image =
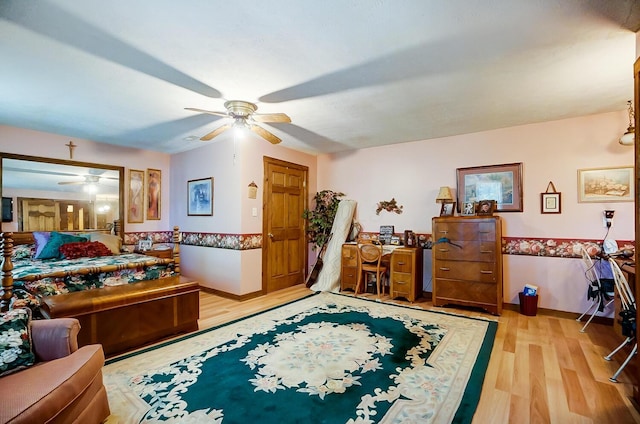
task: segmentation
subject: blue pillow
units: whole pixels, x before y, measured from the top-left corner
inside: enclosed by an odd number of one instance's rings
[[[63,244],[75,242],[84,242],[88,241],[86,237],[74,236],[74,235],[56,232],[51,232],[49,240],[45,246],[42,250],[39,255],[36,255],[36,259],[60,259],[64,257],[60,251],[60,248]]]
[[[51,232],[33,232],[33,235],[35,240],[36,250],[34,256],[36,258],[38,258],[40,254],[46,245],[49,240]]]

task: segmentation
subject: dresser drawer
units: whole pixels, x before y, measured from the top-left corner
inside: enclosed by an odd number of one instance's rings
[[[496,270],[496,264],[488,262],[476,262],[448,261],[442,260],[435,263],[433,269],[435,278],[475,281],[487,283],[496,283],[498,276]],[[495,295],[495,286],[494,288],[494,297]]]
[[[433,229],[433,237],[435,242],[441,238],[446,238],[452,241],[463,241],[468,240],[472,241],[476,240],[483,241],[496,241],[496,230],[494,221],[481,222],[438,222]]]
[[[343,267],[357,267],[358,263],[358,259],[357,255],[358,249],[356,245],[342,245],[342,261],[341,263]]]
[[[391,277],[391,289],[392,293],[399,295],[406,294],[411,294],[413,287],[413,278],[412,274],[404,273],[394,272]]]
[[[437,299],[437,304],[442,305],[446,303],[454,303],[483,306],[490,305],[495,305],[499,300],[496,296],[496,289],[495,284],[491,284],[456,280],[440,279],[434,280],[434,294]]]
[[[432,250],[435,260],[461,260],[470,261],[495,262],[496,259],[495,242],[471,241],[451,241],[456,244],[446,243],[439,243],[434,245]]]
[[[413,255],[411,251],[406,251],[396,250],[391,257],[391,267],[394,272],[411,273],[413,268]]]

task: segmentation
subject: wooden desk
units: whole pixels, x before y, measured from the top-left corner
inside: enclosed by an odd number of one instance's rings
[[[382,262],[389,262],[389,284],[390,296],[392,299],[396,297],[403,297],[412,302],[422,294],[422,248],[418,248],[390,245],[383,245],[383,255]],[[341,266],[341,290],[351,290],[355,291],[358,275],[358,245],[354,243],[346,243],[342,245]]]

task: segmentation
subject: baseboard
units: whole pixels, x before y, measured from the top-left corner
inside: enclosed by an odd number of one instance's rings
[[[541,315],[550,316],[561,318],[570,319],[576,319],[580,315],[579,313],[569,312],[543,308],[538,308],[537,313]],[[612,326],[614,322],[613,318],[599,316],[595,316],[591,322],[594,323]],[[503,309],[506,309],[518,312],[520,311],[520,304],[503,303]]]
[[[200,290],[205,292],[219,296],[225,298],[239,301],[243,301],[255,298],[264,295],[263,291],[260,291],[239,295],[234,294],[215,289],[203,286],[200,286]]]

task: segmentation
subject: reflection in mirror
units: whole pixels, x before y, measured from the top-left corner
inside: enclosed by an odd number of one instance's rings
[[[1,193],[6,203],[13,203],[11,221],[2,223],[2,231],[50,231],[54,230],[67,231],[100,230],[111,229],[115,220],[119,220],[123,224],[124,167],[42,158],[38,157],[0,153],[1,179]]]

